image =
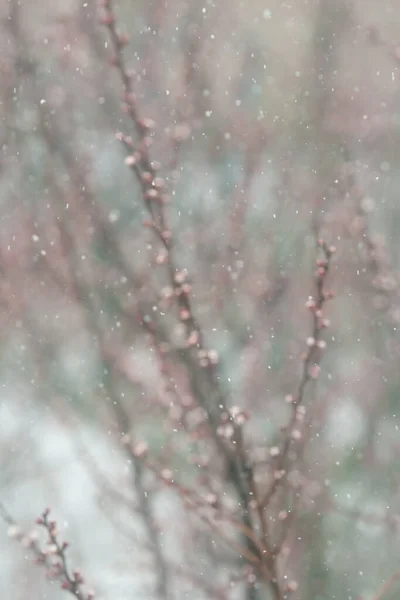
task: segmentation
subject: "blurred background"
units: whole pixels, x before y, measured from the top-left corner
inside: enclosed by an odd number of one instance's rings
[[[304,303],[314,292],[315,238],[321,236],[337,248],[328,282],[336,297],[328,304],[327,346],[318,381],[307,388],[306,401],[312,418],[300,463],[302,503],[288,541],[287,571],[300,584],[290,597],[302,599],[378,599],[381,586],[398,567],[400,507],[400,371],[399,232],[400,220],[400,8],[395,0],[229,0],[122,0],[114,3],[120,29],[130,36],[125,56],[133,77],[140,115],[155,121],[150,154],[159,163],[169,191],[168,219],[176,247],[176,261],[192,284],[193,311],[218,361],[218,381],[229,402],[250,412],[245,437],[260,465],[261,486],[266,448],[279,441],[279,428],[288,416],[284,396],[296,392],[302,372],[301,354],[313,327]],[[133,124],[121,108],[121,83],[110,62],[110,44],[94,0],[14,0],[1,3],[0,57],[0,384],[0,500],[28,532],[45,506],[50,506],[72,548],[69,555],[101,598],[244,598],[235,555],[191,511],[182,511],[182,498],[125,454],[121,436],[129,434],[146,443],[156,463],[175,472],[182,483],[213,491],[208,475],[197,466],[213,452],[199,431],[202,422],[181,354],[182,326],[169,308],[170,287],[165,272],[163,250],[143,221],[147,218],[140,191],[115,134],[134,135]],[[8,538],[6,526],[1,530],[0,592],[9,599],[61,597],[65,594],[31,563],[28,551]],[[395,585],[384,598],[398,598]]]

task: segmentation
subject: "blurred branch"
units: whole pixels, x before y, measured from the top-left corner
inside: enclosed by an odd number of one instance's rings
[[[373,596],[372,600],[382,600],[395,586],[400,579],[400,568],[395,571],[387,581],[383,583],[383,584],[376,594]]]
[[[251,469],[243,453],[237,452],[233,455],[217,432],[222,414],[226,411],[226,400],[221,390],[213,364],[209,362],[204,369],[200,367],[198,357],[200,352],[207,356],[203,334],[194,316],[190,297],[191,291],[185,272],[178,269],[175,264],[173,252],[173,236],[166,222],[165,209],[167,198],[164,190],[165,182],[158,176],[156,166],[149,156],[149,148],[152,141],[151,132],[155,127],[155,123],[149,119],[140,117],[133,86],[133,76],[128,72],[123,52],[128,40],[126,36],[117,31],[115,16],[112,1],[103,0],[103,14],[100,20],[108,29],[113,51],[111,61],[118,71],[122,82],[125,110],[132,119],[137,140],[136,146],[131,138],[123,134],[117,135],[127,150],[126,164],[133,170],[142,193],[142,198],[151,219],[148,224],[155,234],[166,253],[166,268],[180,317],[186,331],[187,339],[186,349],[182,350],[182,354],[188,361],[196,399],[206,410],[217,446],[224,455],[228,465],[227,471],[229,479],[236,491],[243,510],[243,524],[252,531],[254,527],[250,507],[251,491],[248,483],[252,479]],[[247,539],[248,554],[257,556],[258,552],[251,540]],[[280,598],[279,586],[273,576],[271,587],[276,598]],[[248,588],[248,599],[252,600],[257,597],[257,592],[251,584]],[[260,555],[261,563],[265,558]]]
[[[269,490],[262,500],[262,506],[266,507],[278,489],[288,477],[288,457],[291,446],[296,440],[300,440],[302,436],[299,428],[304,419],[306,409],[303,404],[306,387],[309,382],[317,380],[320,370],[320,362],[326,343],[321,338],[322,331],[329,325],[329,321],[324,317],[323,309],[326,302],[332,297],[332,293],[325,290],[325,284],[329,269],[332,256],[335,251],[335,247],[329,247],[322,241],[317,242],[323,253],[323,258],[317,260],[316,289],[315,297],[310,296],[306,305],[312,316],[312,333],[307,339],[308,349],[303,357],[302,375],[295,395],[289,395],[285,398],[291,408],[291,416],[288,424],[285,428],[286,434],[281,448],[275,446],[271,450],[271,456],[276,457],[274,480]]]

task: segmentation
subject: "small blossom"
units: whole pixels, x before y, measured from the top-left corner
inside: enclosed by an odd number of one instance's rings
[[[150,118],[143,118],[139,120],[138,119],[138,124],[141,128],[150,130],[155,128],[155,121]]]
[[[172,232],[169,230],[165,230],[161,232],[161,236],[164,241],[166,241],[170,240],[172,236]]]
[[[233,419],[241,413],[241,409],[237,406],[232,406],[229,410],[229,416]]]
[[[257,580],[255,573],[252,573],[248,575],[247,578],[248,583],[253,584],[255,584]]]
[[[165,187],[165,181],[164,179],[160,177],[156,177],[153,181],[153,186],[158,189],[161,189]]]
[[[173,479],[173,474],[171,470],[166,468],[161,471],[161,476],[164,480],[168,481],[172,481]]]
[[[155,259],[156,264],[161,265],[166,263],[168,259],[168,252],[166,251],[162,251],[158,253]]]
[[[145,183],[151,183],[152,179],[153,178],[151,173],[147,171],[143,171],[140,176],[142,181]]]
[[[329,300],[335,297],[334,292],[330,291],[324,293],[324,298],[325,300]]]
[[[148,446],[145,441],[140,441],[133,445],[132,451],[135,457],[140,458],[146,455],[146,454],[148,450]]]
[[[288,512],[285,510],[281,510],[278,514],[278,520],[283,521],[288,518]]]
[[[151,188],[151,189],[146,190],[145,195],[146,198],[150,200],[154,200],[158,198],[159,196],[159,192],[155,189]]]
[[[84,579],[80,571],[76,570],[73,572],[74,581],[79,584],[83,584],[84,583]]]
[[[101,16],[99,20],[100,24],[105,26],[109,26],[113,24],[114,22],[114,18],[112,14],[113,13],[108,12],[107,13]]]
[[[211,364],[215,365],[218,364],[219,360],[219,356],[217,351],[215,349],[211,349],[210,351],[209,349],[207,356]]]
[[[294,400],[293,395],[291,394],[287,394],[284,399],[287,404],[292,404]]]
[[[129,38],[127,34],[125,33],[119,33],[118,36],[118,43],[122,46],[124,46],[128,44],[129,42]]]
[[[249,419],[249,417],[248,413],[244,411],[240,408],[238,406],[234,406],[230,408],[229,414],[230,418],[234,421],[235,424],[241,426],[245,424]]]
[[[271,457],[275,457],[279,456],[280,452],[280,450],[278,446],[274,446],[269,449],[269,453]]]
[[[218,503],[218,498],[216,494],[214,493],[208,493],[205,499],[208,505],[215,507]]]
[[[72,589],[71,583],[69,581],[65,580],[61,582],[61,588],[65,590],[69,590]]]
[[[326,341],[322,340],[318,340],[317,345],[318,348],[321,349],[326,349],[327,343],[326,345]]]
[[[191,291],[191,285],[188,283],[184,283],[181,287],[181,291],[186,295],[188,295]]]
[[[134,155],[130,155],[125,158],[124,163],[126,166],[131,167],[137,164],[137,160],[135,156]]]
[[[287,590],[290,592],[292,592],[297,591],[297,590],[299,586],[297,581],[292,580],[288,582],[287,586]]]
[[[22,538],[21,543],[24,548],[30,548],[33,544],[35,540],[34,540],[28,535],[27,535]]]
[[[311,296],[309,296],[309,297],[305,304],[305,307],[312,310],[313,308],[314,310],[316,306],[316,302],[315,299]]]
[[[7,533],[9,537],[15,539],[20,537],[22,533],[22,531],[18,525],[14,524],[13,524],[11,525],[10,525],[7,531]]]
[[[301,439],[302,438],[302,434],[300,430],[296,429],[294,429],[293,431],[292,429],[291,435],[292,439],[296,440],[297,441]]]
[[[307,345],[307,346],[312,347],[314,346],[316,342],[315,338],[310,336],[311,337],[308,337],[306,341]]]
[[[295,416],[297,421],[301,423],[304,422],[305,414],[306,414],[306,410],[304,406],[298,406],[296,409],[296,414]]]
[[[235,423],[239,426],[241,426],[245,424],[249,419],[249,414],[246,412],[242,411],[235,419]]]
[[[193,330],[187,339],[186,344],[187,347],[195,346],[199,343],[200,337],[199,333],[197,330]]]
[[[162,287],[161,294],[164,299],[170,299],[173,297],[174,293],[174,292],[172,288],[167,286],[163,288]]]
[[[309,377],[313,379],[317,379],[319,377],[320,371],[321,369],[319,365],[315,364],[309,368],[308,373]]]
[[[184,271],[179,271],[175,274],[174,279],[175,283],[176,283],[180,285],[185,282],[186,278]]]
[[[218,435],[227,439],[231,439],[233,436],[235,431],[233,425],[231,424],[226,424],[218,427],[217,430]]]

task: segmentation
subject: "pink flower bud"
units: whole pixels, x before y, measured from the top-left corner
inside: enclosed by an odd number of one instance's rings
[[[144,441],[140,441],[140,442],[135,443],[132,449],[133,454],[136,458],[140,458],[144,457],[147,453],[148,449],[148,445]]]
[[[274,446],[269,449],[269,453],[271,457],[275,457],[279,456],[280,452],[280,450],[278,446]]]
[[[287,591],[292,592],[297,591],[297,590],[299,586],[297,582],[293,580],[291,581],[289,581],[287,585]]]
[[[317,379],[320,373],[320,366],[316,364],[313,364],[309,369],[308,373],[309,377],[313,379]]]
[[[306,308],[307,308],[311,310],[315,309],[316,305],[316,302],[314,298],[310,296],[306,302],[305,304]]]

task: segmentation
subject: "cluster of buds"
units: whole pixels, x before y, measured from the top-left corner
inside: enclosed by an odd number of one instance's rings
[[[230,423],[224,423],[217,427],[217,433],[220,437],[225,439],[230,440],[234,437],[235,431],[235,430],[234,426]]]
[[[237,406],[234,406],[229,409],[228,414],[229,412],[229,419],[237,426],[242,426],[249,420],[250,416],[248,412],[244,410]]]
[[[323,244],[323,242],[320,242],[320,246],[324,249],[324,258],[317,259],[316,263],[317,269],[317,277],[321,278],[325,276],[329,266],[329,261],[332,255],[336,252],[336,248],[333,246],[328,247]]]
[[[186,296],[190,293],[191,289],[191,285],[187,280],[187,275],[185,271],[181,270],[176,272],[174,276],[175,293],[177,296],[186,295]],[[190,313],[188,317],[190,319]]]
[[[218,364],[219,360],[219,356],[217,351],[213,349],[209,350],[200,349],[198,353],[199,363],[202,368],[205,368],[209,366],[213,366]]]
[[[328,328],[330,324],[329,320],[323,317],[321,308],[317,305],[322,303],[321,302],[317,303],[317,300],[310,295],[305,304],[305,307],[313,314],[317,321],[317,330],[324,329]],[[328,292],[323,294],[323,301],[330,299],[334,296],[332,292]],[[312,337],[309,337],[307,341],[307,345],[312,346],[316,344],[316,340]]]
[[[147,455],[148,451],[148,447],[147,443],[143,441],[133,442],[129,434],[125,434],[121,440],[122,444],[130,451],[133,456],[138,459],[143,458]]]
[[[309,336],[306,341],[306,343],[309,348],[316,347],[322,350],[324,350],[326,347],[326,342],[323,340],[315,339],[314,337],[310,336]]]
[[[288,425],[281,428],[288,436],[286,442],[281,447],[277,445],[269,448],[270,459],[274,459],[277,466],[274,472],[274,484],[270,493],[271,496],[278,485],[278,481],[287,477],[291,486],[295,487],[300,484],[294,472],[288,474],[282,468],[287,457],[291,462],[296,456],[292,448],[292,442],[301,442],[304,435],[303,430],[306,410],[302,403],[307,380],[319,378],[320,368],[319,362],[322,352],[326,347],[326,342],[320,339],[321,330],[329,326],[329,321],[323,316],[323,308],[326,301],[333,297],[333,293],[325,291],[324,286],[330,263],[330,259],[336,250],[333,246],[328,246],[321,240],[318,244],[323,253],[323,258],[317,260],[316,287],[316,295],[308,298],[305,304],[306,308],[311,312],[313,323],[312,334],[306,340],[307,351],[303,353],[303,374],[296,394],[287,394],[284,402],[291,406],[291,417]]]
[[[231,441],[234,444],[238,443],[236,435],[247,421],[249,420],[249,414],[244,410],[236,406],[233,406],[227,410],[223,410],[220,415],[220,424],[217,430],[217,434],[221,437]]]
[[[226,410],[223,411],[220,416],[222,426],[230,424],[235,427],[241,427],[249,420],[249,416],[248,412],[244,410],[237,406],[233,406]]]
[[[332,245],[328,246],[323,239],[319,239],[318,242],[318,246],[322,249],[327,260],[329,260],[331,257],[336,251],[336,247]]]
[[[334,246],[328,246],[321,240],[317,243],[323,252],[323,258],[317,259],[316,263],[317,267],[316,280],[317,293],[315,297],[309,296],[305,304],[306,308],[311,312],[313,319],[313,334],[306,339],[306,343],[308,350],[303,354],[303,358],[306,364],[306,375],[311,379],[317,379],[320,373],[319,360],[320,355],[314,353],[317,349],[320,353],[326,349],[326,341],[319,338],[321,331],[329,326],[329,320],[325,318],[323,311],[323,307],[326,301],[334,297],[331,291],[326,292],[324,288],[325,278],[329,268],[330,260],[336,249]]]

